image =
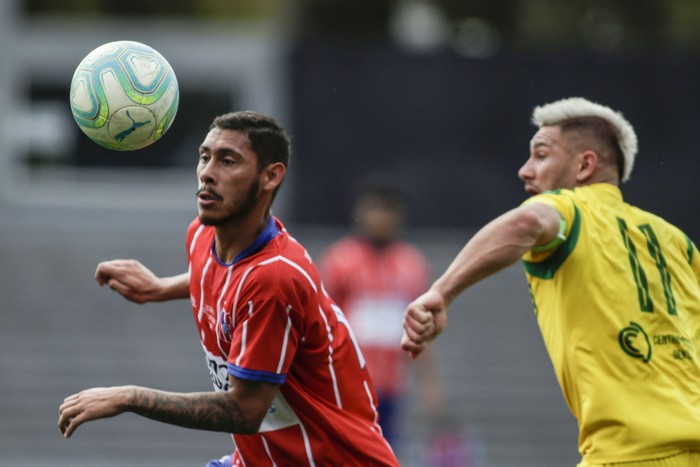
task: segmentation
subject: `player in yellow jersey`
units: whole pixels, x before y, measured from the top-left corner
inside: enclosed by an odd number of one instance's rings
[[[445,328],[447,306],[467,287],[522,259],[541,332],[566,401],[579,424],[580,467],[618,466],[623,467],[700,467],[700,257],[695,244],[680,230],[659,217],[624,202],[619,185],[630,177],[638,143],[633,128],[619,112],[581,98],[569,98],[535,108],[532,120],[539,128],[530,143],[530,157],[518,172],[532,198],[484,226],[469,241],[440,278],[405,310],[403,348],[415,357]]]

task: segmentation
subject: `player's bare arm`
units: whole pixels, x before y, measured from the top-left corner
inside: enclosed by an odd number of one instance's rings
[[[485,226],[469,241],[444,273],[431,287],[445,297],[446,307],[466,288],[515,263],[529,250],[535,246],[547,244],[556,238],[560,229],[560,216],[554,208],[541,203],[532,203],[512,210],[500,216]]]
[[[275,384],[242,380],[234,377],[228,377],[232,386],[230,390],[225,392],[175,393],[134,386],[129,386],[89,389],[68,397],[59,408],[59,430],[67,439],[82,424],[88,421],[112,417],[125,412],[132,412],[150,419],[187,428],[241,434],[252,434],[257,432],[278,388]]]
[[[141,303],[189,298],[189,281],[187,273],[169,277],[159,277],[137,260],[129,259],[119,259],[99,263],[95,273],[95,278],[100,286],[107,284],[112,289],[130,301]]]
[[[554,208],[541,203],[532,203],[512,210],[495,219],[478,231],[460,252],[442,276],[431,286],[430,290],[411,303],[406,311],[404,319],[404,335],[402,341],[402,348],[415,358],[424,350],[430,340],[434,339],[443,329],[447,321],[446,312],[448,305],[466,288],[515,263],[530,249],[538,245],[545,245],[556,238],[560,229],[560,216]]]

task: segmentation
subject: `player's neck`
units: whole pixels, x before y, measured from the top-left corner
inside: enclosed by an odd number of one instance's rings
[[[271,215],[268,209],[265,213],[253,212],[242,221],[215,227],[215,252],[218,259],[222,262],[228,264],[232,263],[238,254],[250,245],[260,235],[267,225]]]
[[[578,181],[577,186],[583,186],[595,184],[600,183],[607,183],[619,187],[620,183],[619,177],[616,172],[617,168],[604,167],[594,172],[588,179]]]

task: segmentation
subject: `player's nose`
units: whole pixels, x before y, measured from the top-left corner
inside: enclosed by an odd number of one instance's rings
[[[214,174],[215,176],[215,171],[213,167],[214,164],[211,161],[202,167],[198,168],[198,177],[199,181],[205,184],[212,184],[215,179]]]
[[[531,180],[534,178],[534,172],[532,168],[532,166],[529,159],[521,167],[518,171],[518,176],[522,181],[526,181]]]

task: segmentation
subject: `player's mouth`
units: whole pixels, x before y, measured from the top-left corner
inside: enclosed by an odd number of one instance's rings
[[[534,196],[540,193],[540,191],[538,188],[531,184],[525,184],[525,191],[529,194]]]
[[[222,197],[212,189],[207,187],[203,187],[198,190],[197,193],[198,202],[200,206],[205,207],[216,203],[217,202],[222,201]]]

